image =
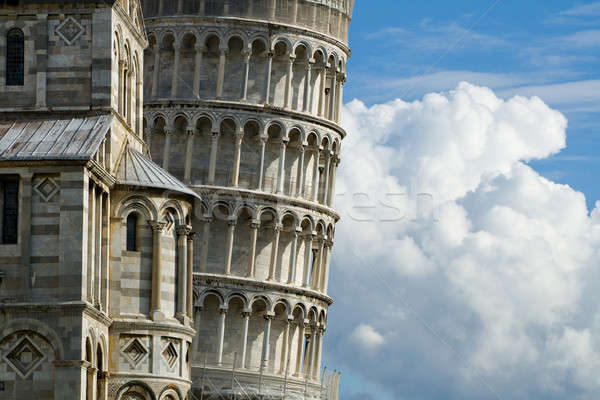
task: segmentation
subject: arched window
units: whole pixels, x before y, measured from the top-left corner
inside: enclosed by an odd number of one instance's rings
[[[126,238],[127,243],[126,244],[126,251],[137,251],[137,225],[138,219],[136,213],[132,213],[127,217],[127,221],[126,223],[127,227]]]
[[[6,86],[24,86],[24,37],[23,32],[19,29],[11,29],[7,35],[6,71]]]

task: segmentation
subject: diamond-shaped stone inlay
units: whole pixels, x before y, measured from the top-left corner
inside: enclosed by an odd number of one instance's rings
[[[56,32],[68,45],[72,45],[79,37],[85,33],[85,28],[77,21],[72,17],[68,17],[56,28]]]
[[[148,351],[144,345],[137,339],[134,339],[124,348],[123,353],[134,368],[136,368],[148,355]]]
[[[45,358],[44,354],[26,337],[18,342],[8,353],[4,358],[9,366],[10,365],[21,378],[26,379],[39,365]]]
[[[46,202],[50,200],[59,190],[59,186],[53,179],[49,178],[45,178],[37,184],[34,188],[37,194]]]
[[[163,352],[162,354],[164,358],[167,362],[171,369],[177,360],[178,356],[177,350],[171,341],[166,347]]]

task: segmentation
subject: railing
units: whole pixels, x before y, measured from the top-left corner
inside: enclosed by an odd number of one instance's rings
[[[328,400],[338,400],[338,390],[340,374],[336,371],[330,371],[325,368],[321,371],[319,380],[314,380],[310,377],[293,375],[289,373],[290,367],[290,359],[285,373],[275,374],[265,371],[264,363],[244,368],[237,367],[237,354],[235,354],[233,363],[209,363],[206,355],[203,364],[192,366],[194,378],[190,399],[195,400]]]

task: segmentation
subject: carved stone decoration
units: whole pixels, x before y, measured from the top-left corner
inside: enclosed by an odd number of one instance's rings
[[[169,342],[169,343],[165,348],[162,353],[163,357],[169,366],[169,369],[173,367],[178,358],[178,353],[175,347],[172,342]]]
[[[15,346],[3,357],[9,366],[23,379],[27,379],[40,364],[44,361],[46,357],[38,347],[28,338],[26,337],[17,342]]]
[[[44,200],[42,201],[48,202],[55,194],[59,192],[60,186],[51,178],[45,178],[37,184],[34,188],[35,192]]]
[[[138,393],[132,392],[128,392],[121,398],[124,400],[145,400],[143,396]]]
[[[56,29],[56,34],[62,38],[67,45],[73,45],[77,39],[79,39],[85,32],[85,28],[76,20],[72,17],[67,17]]]
[[[133,368],[136,368],[148,357],[149,351],[139,339],[135,338],[124,346],[122,353]]]

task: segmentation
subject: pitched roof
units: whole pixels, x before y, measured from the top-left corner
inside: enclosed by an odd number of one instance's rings
[[[195,197],[200,198],[200,196],[190,189],[183,183],[138,151],[127,145],[117,169],[117,183],[122,185],[148,187],[157,188],[185,193]]]
[[[112,115],[101,115],[88,117],[68,119],[42,119],[4,122],[0,122],[0,161],[45,160],[90,160],[97,151],[111,125]]]

